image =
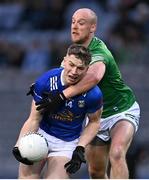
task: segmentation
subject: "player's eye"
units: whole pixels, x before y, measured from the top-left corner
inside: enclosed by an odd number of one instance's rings
[[[74,64],[73,63],[69,63],[69,66],[74,67]]]
[[[85,69],[84,67],[78,67],[79,71],[80,69],[81,71]]]
[[[75,22],[73,19],[71,23],[74,24]]]
[[[83,20],[79,21],[80,26],[81,25],[83,25],[87,22]]]

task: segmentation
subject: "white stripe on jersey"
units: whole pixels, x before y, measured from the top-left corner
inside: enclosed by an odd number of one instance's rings
[[[51,77],[50,80],[50,89],[51,91],[54,90],[58,89],[57,82],[57,76],[53,76],[55,77]]]

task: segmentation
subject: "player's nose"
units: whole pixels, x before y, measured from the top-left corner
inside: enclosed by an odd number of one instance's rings
[[[71,73],[74,75],[78,74],[77,73],[77,67],[73,67],[71,70]]]

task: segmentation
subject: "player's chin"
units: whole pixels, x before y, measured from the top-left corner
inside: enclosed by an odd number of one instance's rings
[[[69,85],[73,85],[77,83],[79,80],[77,79],[74,80],[74,79],[70,80],[68,82]]]
[[[74,35],[71,36],[72,42],[77,43],[81,42],[80,41],[80,38],[78,36]]]

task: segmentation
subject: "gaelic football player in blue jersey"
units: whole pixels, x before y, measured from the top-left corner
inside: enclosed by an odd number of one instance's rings
[[[69,173],[75,173],[81,167],[81,163],[85,162],[84,154],[85,148],[97,134],[99,127],[100,119],[102,112],[102,94],[99,88],[96,86],[91,89],[87,92],[66,100],[61,105],[58,110],[52,109],[46,112],[38,111],[36,105],[43,100],[45,96],[50,99],[53,95],[57,93],[61,93],[64,89],[71,85],[73,85],[80,81],[85,75],[88,69],[91,60],[91,56],[87,48],[86,48],[81,45],[72,44],[68,49],[67,54],[64,58],[64,68],[59,68],[53,69],[47,72],[37,79],[31,88],[31,92],[33,99],[30,116],[29,117],[24,124],[21,130],[19,137],[15,146],[13,149],[13,153],[16,159],[21,162],[19,168],[19,178],[31,179],[35,179],[40,178],[40,174],[46,162],[47,164],[47,169],[45,173],[44,178],[52,179],[69,178]],[[18,147],[19,140],[22,136],[29,132],[38,132],[43,135],[47,139],[49,146],[49,152],[47,160],[43,160],[39,162],[34,163],[25,158],[21,157]],[[84,128],[82,128],[83,122],[86,116],[88,117],[89,121],[88,125]]]

